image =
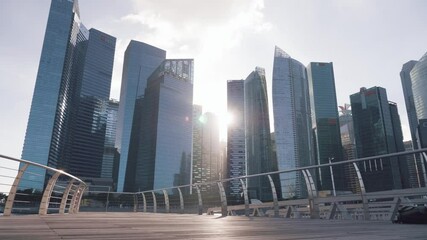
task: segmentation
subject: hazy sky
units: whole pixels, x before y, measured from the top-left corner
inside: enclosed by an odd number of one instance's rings
[[[256,66],[265,67],[268,88],[271,88],[272,65],[275,44],[306,65],[312,61],[333,62],[336,81],[338,104],[349,103],[349,95],[359,91],[360,87],[380,86],[386,88],[389,100],[397,102],[406,140],[410,137],[399,74],[402,64],[410,60],[418,60],[427,50],[427,0],[321,0],[210,0],[79,0],[81,19],[87,28],[95,28],[117,37],[116,56],[114,67],[111,97],[119,99],[124,50],[132,38],[167,50],[167,58],[195,58],[194,103],[203,105],[205,111],[213,111],[222,116],[226,111],[226,81],[232,79],[244,79]],[[0,114],[0,153],[20,158],[49,10],[50,0],[0,0]],[[268,99],[271,105],[271,90]]]

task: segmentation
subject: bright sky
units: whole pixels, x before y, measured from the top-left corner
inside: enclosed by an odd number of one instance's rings
[[[167,50],[167,58],[195,58],[194,103],[203,105],[205,111],[212,111],[224,117],[226,110],[226,81],[232,79],[244,79],[257,66],[265,67],[268,88],[271,88],[271,82],[274,46],[279,46],[294,58],[307,65],[311,61],[333,62],[339,105],[349,102],[349,95],[359,91],[360,87],[382,86],[386,88],[389,100],[397,102],[406,141],[410,136],[399,73],[403,64],[410,60],[418,60],[427,50],[427,1],[422,0],[214,0],[79,0],[81,19],[87,28],[95,28],[117,37],[116,56],[114,67],[111,97],[119,99],[124,50],[132,38]],[[50,0],[0,0],[0,94],[0,154],[20,158],[37,71],[50,4]],[[268,99],[271,105],[271,90]]]

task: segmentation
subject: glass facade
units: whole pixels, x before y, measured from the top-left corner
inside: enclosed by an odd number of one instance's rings
[[[409,61],[403,65],[402,69],[400,73],[401,80],[405,101],[405,102],[408,118],[411,134],[412,142],[416,144],[414,145],[415,149],[417,149],[417,145],[416,130],[418,125],[418,121],[415,108],[414,97],[412,89],[412,82],[410,74],[411,71],[417,62],[418,61]]]
[[[198,108],[199,111],[194,112],[193,117],[193,183],[208,182],[215,181],[220,179],[220,162],[219,127],[218,117],[212,113],[208,112],[201,114],[201,108]],[[202,191],[209,191],[212,187],[209,185],[200,187]]]
[[[202,177],[203,173],[202,172],[202,123],[200,120],[202,116],[202,106],[198,105],[194,105],[193,108],[193,138],[192,171],[192,183],[199,183],[204,181]]]
[[[344,104],[343,106],[339,106],[341,114],[339,117],[341,140],[343,152],[343,160],[349,160],[357,158],[356,151],[356,146],[354,133],[354,129],[352,115],[350,107],[350,104]],[[345,184],[346,189],[355,193],[360,192],[360,188],[359,184],[357,180],[357,175],[355,170],[351,163],[344,166],[344,174],[345,180],[346,186]]]
[[[338,108],[336,99],[335,78],[334,80],[333,63],[314,62],[307,65],[307,73],[309,85],[310,101],[314,146],[315,160],[317,165],[341,161],[343,161],[339,120],[338,117]],[[331,172],[328,168],[317,169],[317,190],[322,191],[328,190],[331,191],[335,187],[336,190],[345,190],[344,185],[344,172],[342,166],[333,166],[333,173],[335,186],[332,185]]]
[[[244,93],[245,135],[246,157],[246,171],[247,175],[269,172],[273,171],[277,171],[277,162],[273,162],[272,151],[272,146],[270,134],[269,115],[268,106],[267,89],[264,69],[258,67],[244,80]],[[266,176],[247,180],[247,186],[249,198],[254,199],[258,199],[262,201],[267,201],[272,199],[271,188],[268,178]],[[280,191],[280,184],[277,178],[276,180],[276,188]]]
[[[74,36],[78,33],[72,32],[70,26],[78,24],[73,20],[78,13],[74,11],[74,3],[69,1],[65,2],[56,1],[52,1],[51,4],[38,71],[37,76],[26,133],[22,155],[22,158],[42,164],[54,167],[58,166],[60,148],[56,147],[55,152],[51,151],[51,143],[56,140],[53,135],[54,128],[58,129],[62,124],[59,118],[56,114],[59,103],[57,98],[61,95],[64,95],[64,91],[61,87],[63,72],[68,65],[63,63],[70,57],[66,49],[76,44],[68,37],[73,34]],[[43,188],[44,179],[35,175],[27,176],[32,183],[28,187],[33,187],[39,189]],[[34,169],[30,169],[41,176],[45,175],[45,171]],[[65,105],[61,106],[64,110]]]
[[[418,120],[423,119],[427,119],[427,52],[415,65],[412,69],[410,73],[411,80],[412,84],[412,89],[415,108]]]
[[[107,109],[106,128],[105,135],[104,150],[102,164],[101,174],[101,178],[109,178],[115,180],[112,182],[116,182],[118,166],[117,151],[115,147],[115,142],[117,126],[118,110],[119,106],[119,102],[111,99],[108,103]]]
[[[86,172],[82,169],[91,169],[93,162],[89,161],[91,155],[83,156],[83,153],[74,152],[81,140],[76,136],[83,131],[81,121],[91,121],[94,125],[102,116],[104,95],[108,100],[110,88],[112,65],[114,57],[115,38],[93,29],[88,31],[80,21],[77,1],[65,1],[53,0],[51,4],[39,66],[27,128],[23,149],[22,158],[53,167],[62,169],[78,176],[86,176],[97,177],[94,171]],[[40,170],[29,170],[35,173],[28,176],[29,181],[27,186],[39,189],[43,187],[45,173]],[[90,142],[94,144],[103,145],[104,137],[102,132]],[[93,127],[102,128],[102,124]]]
[[[405,101],[409,125],[411,133],[412,144],[410,145],[414,149],[419,149],[419,143],[417,135],[418,123],[417,113],[416,111],[412,86],[411,72],[412,70],[418,62],[418,61],[411,60],[404,64],[400,73],[401,80]],[[421,160],[420,155],[417,154],[415,157],[415,162],[411,160],[409,161],[414,163],[409,165],[409,171],[417,174],[411,174],[411,176],[418,176],[417,179],[413,178],[412,183],[413,186],[420,186],[421,182],[424,186],[424,174],[421,174],[424,163]]]
[[[140,115],[140,125],[139,132],[134,135],[139,137],[137,146],[132,143],[129,153],[135,155],[135,168],[128,168],[128,173],[135,170],[133,187],[132,191],[157,189],[166,187],[190,184],[191,172],[192,138],[193,94],[193,60],[186,59],[165,60],[153,74],[149,77],[144,96],[141,100]]]
[[[107,110],[108,108],[114,58],[116,38],[108,35],[95,29],[90,29],[89,33],[90,38],[87,42],[84,61],[82,61],[81,79],[76,90],[79,94],[73,102],[74,106],[74,112],[70,128],[72,132],[70,147],[67,153],[64,169],[67,169],[69,173],[80,177],[93,178],[100,178],[101,176],[104,148],[107,120],[108,115]]]
[[[120,159],[117,186],[117,191],[121,191],[126,190],[125,185],[125,180],[129,179],[129,184],[134,182],[134,176],[127,176],[126,170],[129,161],[134,163],[136,159],[129,157],[129,147],[131,140],[131,133],[135,127],[135,132],[137,132],[139,127],[138,125],[139,121],[133,119],[139,116],[134,116],[135,110],[143,97],[147,83],[147,79],[166,57],[166,52],[163,50],[144,43],[132,40],[129,44],[126,50],[124,59],[121,88],[116,139],[116,146],[120,155]],[[129,167],[135,167],[134,165]],[[129,185],[129,188],[133,187]]]
[[[311,133],[311,115],[310,108],[308,82],[304,65],[293,59],[284,51],[276,46],[273,69],[273,107],[277,161],[279,170],[287,170],[305,166],[313,165]],[[302,197],[306,196],[305,180],[300,172],[293,172],[280,174],[280,178],[282,189],[282,198]]]
[[[232,120],[227,129],[227,178],[233,178],[246,175],[245,145],[245,136],[244,103],[244,80],[229,80],[227,83],[227,113],[231,116]],[[233,180],[228,183],[227,189],[228,195],[234,200],[241,199],[241,185],[239,180]]]
[[[400,127],[400,121],[394,104],[389,104],[387,97],[386,90],[380,87],[373,87],[369,89],[361,88],[360,92],[350,96],[355,135],[357,154],[358,158],[366,157],[398,152],[403,146],[403,140],[400,133],[395,131]],[[362,162],[358,164],[364,181],[367,192],[395,189],[399,189],[407,185],[407,179],[403,179],[404,174],[400,174],[406,169],[400,169],[398,159],[392,158],[393,159],[383,161],[382,159],[373,160]]]

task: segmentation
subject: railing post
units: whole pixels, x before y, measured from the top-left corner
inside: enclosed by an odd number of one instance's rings
[[[245,184],[243,179],[240,179],[240,180],[242,187],[244,197],[245,209],[245,216],[249,216],[249,202],[247,190],[246,184]]]
[[[138,199],[137,194],[134,194],[134,212],[137,212],[138,206]]]
[[[276,191],[274,182],[273,181],[271,176],[269,175],[267,175],[270,182],[272,193],[273,200],[274,212],[274,217],[279,217],[279,211],[278,200]]]
[[[310,173],[308,170],[302,170],[306,183],[308,192],[308,196],[310,211],[310,217],[313,219],[319,219],[320,217],[318,205],[316,204],[315,199],[317,197],[317,193],[314,182]]]
[[[71,179],[66,188],[64,191],[60,206],[59,213],[60,214],[64,214],[70,192],[72,187],[74,183],[74,179]]]
[[[370,220],[370,215],[369,210],[368,201],[366,197],[366,192],[362,176],[356,162],[353,162],[353,165],[355,169],[357,176],[360,188],[360,192],[362,200],[364,216],[365,221],[366,220]]]
[[[180,200],[180,207],[181,213],[184,213],[184,201],[182,193],[180,188],[178,186],[177,190],[178,189]]]
[[[203,207],[202,198],[199,186],[197,185],[195,185],[198,197],[198,215],[202,215],[203,213]]]
[[[73,214],[76,213],[76,205],[78,205],[78,198],[81,196],[79,196],[82,186],[83,188],[83,183],[80,183],[74,191],[74,192],[69,209],[69,213]]]
[[[30,165],[27,163],[25,163],[19,170],[10,190],[9,193],[5,206],[4,212],[4,216],[10,216],[12,211],[13,206],[16,195],[16,192],[18,188],[20,181],[24,173],[28,167]]]
[[[152,193],[153,201],[153,212],[156,213],[157,213],[157,204],[156,197],[154,191],[150,192]]]
[[[143,200],[143,212],[146,212],[147,210],[146,198],[143,192],[140,194],[142,194]]]
[[[168,213],[170,212],[169,197],[167,192],[164,188],[163,190],[165,205],[165,212]]]
[[[76,204],[74,206],[73,213],[78,213],[80,208],[81,200],[86,189],[85,185],[82,184],[81,188],[80,186],[77,192]]]
[[[228,215],[227,205],[227,201],[225,191],[223,185],[221,181],[218,181],[217,183],[219,190],[221,202],[221,208],[222,216],[224,217]]]
[[[39,215],[46,215],[48,210],[49,205],[52,192],[58,178],[61,174],[61,172],[55,172],[55,173],[48,182],[48,183],[43,194],[39,209]]]

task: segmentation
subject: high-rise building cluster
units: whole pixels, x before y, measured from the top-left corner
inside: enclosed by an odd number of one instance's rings
[[[141,191],[206,182],[215,183],[219,180],[275,171],[285,171],[308,166],[325,164],[427,147],[427,53],[419,60],[405,63],[400,74],[410,126],[412,141],[403,142],[403,134],[396,104],[387,98],[386,89],[376,86],[368,88],[363,87],[350,96],[350,103],[338,107],[333,62],[311,62],[306,66],[293,58],[279,47],[275,47],[272,77],[272,109],[270,113],[265,70],[258,66],[243,80],[227,80],[227,110],[234,120],[227,126],[227,144],[220,143],[219,118],[212,112],[203,112],[202,106],[193,105],[194,59],[166,59],[166,51],[146,43],[132,40],[125,51],[120,96],[120,101],[110,99],[110,93],[116,38],[95,29],[87,30],[81,22],[77,1],[52,0],[26,133],[22,158],[60,169],[82,178],[91,184],[105,186],[116,191]],[[426,170],[421,155],[364,161],[357,164],[368,191],[375,191],[425,186]],[[307,194],[306,182],[302,171],[289,172],[240,180],[236,179],[226,182],[226,189],[229,201],[242,202],[242,182],[246,184],[250,199],[269,201],[273,198],[271,187],[275,186],[280,199],[304,198]],[[332,195],[360,191],[356,176],[356,171],[351,163],[309,170],[321,195]],[[42,189],[49,173],[32,168],[33,174],[26,176],[30,181],[24,184],[27,188]],[[214,183],[199,188],[204,195],[218,188]],[[270,128],[270,118],[274,123],[274,132]]]

